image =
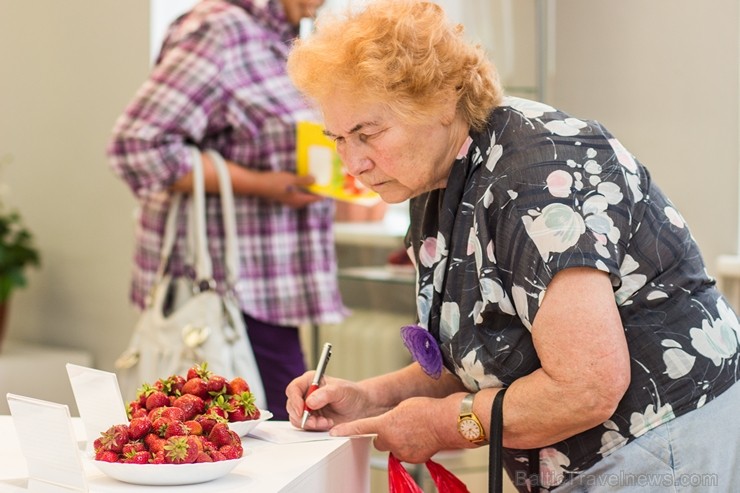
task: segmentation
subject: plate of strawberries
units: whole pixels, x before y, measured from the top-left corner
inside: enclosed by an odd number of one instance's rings
[[[273,416],[270,412],[256,407],[255,398],[242,377],[227,379],[208,370],[206,362],[189,369],[186,375],[173,375],[150,384],[146,383],[138,390],[136,398],[127,405],[128,422],[115,425],[100,433],[93,443],[94,452],[93,463],[106,475],[124,482],[143,485],[182,485],[206,482],[226,475],[243,460],[245,452],[241,439],[255,426]]]
[[[225,422],[241,436],[245,436],[252,429],[260,423],[272,418],[272,413],[256,407],[256,399],[245,379],[239,376],[229,379],[209,371],[207,362],[189,368],[185,376],[175,375],[160,379],[153,384],[144,383],[139,389],[136,398],[127,404],[127,412],[130,419],[145,416],[155,418],[158,413],[163,413],[167,416],[174,416],[185,422],[197,421],[207,430],[216,422]],[[169,408],[180,408],[182,413],[175,409]]]
[[[151,426],[142,427],[138,417],[127,424],[113,425],[94,441],[95,456],[93,462],[100,471],[114,479],[129,483],[143,485],[182,485],[206,482],[219,478],[227,474],[242,461],[246,454],[239,436],[224,423],[218,423],[206,434],[192,434],[170,423],[164,429]]]

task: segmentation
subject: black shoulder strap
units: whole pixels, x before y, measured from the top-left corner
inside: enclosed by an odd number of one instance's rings
[[[503,418],[503,399],[506,389],[501,389],[494,398],[492,408],[490,426],[489,467],[489,493],[501,493],[503,489],[502,442]]]

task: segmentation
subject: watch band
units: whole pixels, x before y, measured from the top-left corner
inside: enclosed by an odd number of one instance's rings
[[[460,409],[460,416],[473,414],[474,416],[473,410],[473,406],[475,395],[475,393],[470,393],[465,396],[461,402]]]

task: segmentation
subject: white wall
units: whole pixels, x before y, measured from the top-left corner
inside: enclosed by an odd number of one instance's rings
[[[30,286],[14,295],[10,316],[10,335],[13,339],[84,348],[93,353],[97,367],[109,370],[128,339],[135,315],[128,303],[128,283],[132,249],[134,200],[123,184],[110,172],[103,151],[114,121],[149,72],[149,2],[145,0],[0,0],[0,156],[11,155],[13,161],[0,175],[13,189],[11,198],[35,233],[44,258],[42,268],[30,273]],[[556,3],[556,63],[550,89],[550,102],[579,116],[600,119],[646,164],[683,212],[703,248],[710,267],[716,254],[735,252],[737,233],[738,136],[738,9],[737,0],[713,0],[711,9],[693,0],[563,0]]]
[[[703,251],[710,272],[714,271],[717,255],[737,252],[738,218],[738,69],[740,61],[738,26],[740,13],[737,0],[713,0],[709,3],[690,0],[562,0],[556,2],[556,38],[554,71],[551,75],[550,102],[579,116],[600,120],[652,171],[652,175],[681,211]]]
[[[186,11],[200,0],[150,0],[150,24],[149,28],[150,42],[150,58],[153,62],[158,55],[163,41],[166,30],[170,23],[178,16]]]
[[[0,177],[12,189],[11,204],[18,207],[35,236],[42,255],[42,268],[30,271],[30,286],[15,293],[10,310],[9,337],[54,345],[86,348],[94,354],[94,363],[107,370],[127,340],[135,317],[127,299],[133,232],[132,212],[135,204],[130,193],[110,171],[103,152],[114,121],[149,70],[148,43],[149,2],[145,0],[22,0],[0,0],[0,156],[9,156],[12,160]]]

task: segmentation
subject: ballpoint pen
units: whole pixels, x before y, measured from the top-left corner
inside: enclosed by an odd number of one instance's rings
[[[331,355],[332,344],[327,342],[323,347],[312,382],[304,398],[304,408],[301,423],[301,428],[303,429],[308,418],[312,410],[305,404],[305,399],[314,391],[318,388],[321,379],[324,373]]]

